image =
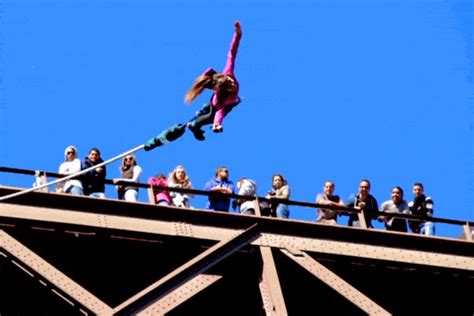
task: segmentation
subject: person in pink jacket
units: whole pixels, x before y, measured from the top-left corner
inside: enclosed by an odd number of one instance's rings
[[[202,75],[197,78],[192,86],[185,96],[185,102],[190,103],[201,94],[205,88],[213,90],[214,92],[209,103],[204,106],[204,108],[197,112],[196,116],[187,123],[187,127],[192,131],[196,139],[201,140],[205,140],[204,132],[202,126],[212,123],[212,130],[215,132],[223,132],[222,122],[224,118],[236,105],[240,103],[240,99],[238,95],[239,91],[239,84],[234,74],[234,65],[242,33],[240,24],[237,20],[234,25],[235,31],[231,44],[224,70],[220,73],[209,67]]]
[[[172,200],[169,191],[161,189],[156,188],[152,188],[155,196],[155,203],[158,205],[170,205],[172,204]],[[166,176],[163,174],[158,174],[154,177],[150,177],[148,180],[148,184],[155,186],[167,187],[168,185]]]

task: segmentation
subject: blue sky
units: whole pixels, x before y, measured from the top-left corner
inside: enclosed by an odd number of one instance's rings
[[[141,144],[173,124],[186,121],[210,98],[210,91],[205,92],[191,105],[184,105],[183,97],[195,78],[210,66],[220,71],[224,66],[236,19],[241,21],[243,34],[235,69],[244,101],[224,119],[224,134],[214,134],[208,129],[206,142],[197,142],[188,131],[181,139],[149,152],[137,152],[137,160],[144,170],[142,181],[157,173],[169,173],[178,163],[185,166],[195,187],[199,189],[212,177],[217,166],[227,165],[232,181],[247,176],[257,181],[260,196],[269,190],[273,173],[281,173],[288,179],[294,200],[313,201],[327,178],[336,182],[336,192],[345,199],[356,190],[361,178],[372,180],[372,193],[380,203],[389,199],[392,186],[402,186],[407,200],[412,200],[412,183],[424,182],[426,193],[435,199],[435,216],[474,221],[473,118],[473,1],[400,0],[228,1],[77,0],[73,1],[3,0],[0,6],[0,166],[57,171],[65,148],[75,144],[82,159],[91,147],[99,147],[105,160]],[[0,174],[0,184],[29,187],[34,179],[25,176]],[[315,210],[292,207],[290,218],[314,221]],[[438,235],[459,236],[461,227],[438,225]],[[119,177],[119,161],[108,165],[108,178]],[[205,199],[195,198],[194,207],[204,207]],[[108,188],[106,195],[115,198],[114,188]],[[146,201],[146,193],[141,191],[139,200]],[[345,224],[347,216],[339,220]]]

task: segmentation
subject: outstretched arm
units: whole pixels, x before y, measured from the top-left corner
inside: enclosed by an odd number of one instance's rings
[[[235,59],[237,54],[238,48],[242,34],[240,23],[241,22],[237,21],[234,23],[235,31],[234,35],[233,37],[228,55],[226,64],[224,68],[223,73],[229,75],[233,75],[234,71],[234,67]]]

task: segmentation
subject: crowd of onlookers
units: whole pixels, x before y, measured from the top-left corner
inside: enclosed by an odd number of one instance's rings
[[[372,220],[375,214],[376,220],[384,222],[386,230],[408,232],[408,227],[414,233],[429,235],[435,235],[435,228],[434,223],[425,219],[433,216],[433,199],[424,195],[424,188],[422,183],[414,183],[413,188],[413,201],[407,202],[404,198],[403,188],[396,186],[391,189],[391,199],[382,203],[380,207],[375,197],[370,194],[371,185],[369,180],[363,179],[359,184],[359,191],[349,197],[348,201],[343,201],[340,196],[335,194],[335,184],[331,181],[325,181],[322,192],[316,195],[316,204],[332,206],[328,208],[319,208],[316,222],[331,225],[337,225],[339,216],[342,212],[337,210],[337,206],[345,206],[357,209],[363,210],[366,227],[372,228]],[[86,169],[91,169],[79,177],[60,182],[55,191],[77,195],[85,195],[101,198],[105,197],[106,166],[92,167],[103,163],[99,149],[95,148],[90,149],[88,154],[82,162],[77,156],[77,149],[73,146],[68,146],[65,151],[65,161],[59,166],[59,173],[66,175],[74,174]],[[242,178],[235,183],[229,179],[229,170],[222,166],[216,169],[215,176],[206,183],[204,190],[223,194],[209,194],[206,208],[211,210],[227,212],[232,208],[243,214],[255,214],[254,200],[232,199],[225,195],[230,194],[253,196],[257,195],[257,185],[252,179]],[[192,194],[167,190],[162,187],[188,189],[192,189],[192,184],[184,167],[179,165],[167,176],[161,173],[149,178],[147,183],[153,186],[154,202],[158,205],[169,205],[188,208],[192,207],[190,201]],[[265,196],[270,202],[264,201],[260,202],[259,207],[262,215],[288,219],[290,212],[289,206],[283,202],[290,198],[290,187],[282,174],[275,174],[272,178],[272,188]],[[118,199],[129,201],[137,201],[140,179],[143,169],[138,165],[135,155],[129,154],[124,157],[121,164],[121,177],[112,179],[116,186]],[[387,215],[388,213],[410,214],[423,217],[425,220],[408,220]],[[360,219],[357,213],[349,213],[348,226],[361,226]]]

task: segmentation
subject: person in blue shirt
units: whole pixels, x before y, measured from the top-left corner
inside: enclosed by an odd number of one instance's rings
[[[206,206],[207,209],[215,210],[216,211],[229,212],[230,202],[230,198],[225,196],[225,194],[235,194],[235,187],[233,182],[229,180],[229,173],[227,168],[223,166],[217,168],[215,174],[215,178],[208,181],[205,186],[205,190],[213,192],[224,193],[222,194],[209,195],[208,202]]]

